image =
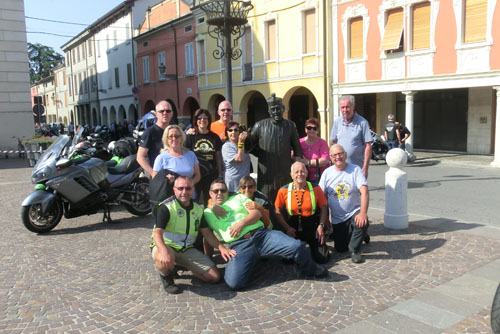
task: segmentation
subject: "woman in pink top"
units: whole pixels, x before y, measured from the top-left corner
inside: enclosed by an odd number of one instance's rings
[[[309,180],[316,185],[319,181],[319,177],[316,177],[317,166],[319,166],[319,176],[330,165],[329,154],[329,148],[327,142],[323,139],[319,137],[319,121],[315,118],[310,118],[305,123],[306,136],[300,139],[300,143],[305,160],[306,165],[308,168]]]

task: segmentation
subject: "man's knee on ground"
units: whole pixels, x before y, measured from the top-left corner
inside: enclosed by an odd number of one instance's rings
[[[221,276],[219,270],[214,266],[200,276],[200,279],[208,283],[214,284],[219,282],[221,278]]]
[[[224,278],[225,281],[231,290],[237,291],[242,289],[246,287],[247,283],[246,280],[237,279],[228,277],[229,276],[225,275]]]

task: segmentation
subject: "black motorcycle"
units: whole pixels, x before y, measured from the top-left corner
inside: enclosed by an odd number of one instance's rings
[[[380,160],[384,160],[385,162],[387,151],[388,153],[388,148],[387,144],[378,134],[371,130],[372,139],[371,144],[372,152],[371,159],[376,161]]]
[[[68,136],[62,134],[42,155],[32,171],[32,182],[36,184],[35,189],[22,203],[22,222],[28,230],[38,233],[45,233],[50,231],[59,223],[63,216],[67,218],[73,218],[85,215],[96,214],[100,209],[104,210],[103,221],[111,221],[110,212],[110,207],[123,204],[130,213],[139,216],[147,215],[151,210],[149,199],[149,179],[140,176],[142,169],[137,163],[134,155],[127,157],[115,168],[108,168],[103,160],[87,156],[82,156],[75,159],[69,159],[65,156],[71,156],[74,149]],[[78,142],[79,132],[74,142]]]

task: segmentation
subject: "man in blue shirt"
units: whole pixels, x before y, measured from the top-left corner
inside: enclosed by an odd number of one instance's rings
[[[371,143],[372,137],[370,131],[369,123],[361,116],[355,112],[355,98],[351,95],[345,95],[340,98],[339,102],[339,106],[341,114],[334,122],[332,129],[330,138],[331,144],[340,144],[345,150],[347,154],[347,162],[357,165],[361,168],[366,178],[368,178],[368,169],[371,156]]]

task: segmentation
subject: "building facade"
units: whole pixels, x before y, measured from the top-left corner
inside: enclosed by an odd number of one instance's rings
[[[174,111],[174,119],[186,125],[190,123],[192,114],[200,107],[199,100],[198,83],[195,62],[196,57],[195,50],[195,22],[189,6],[178,0],[168,0],[160,3],[146,11],[144,21],[140,28],[140,33],[135,39],[137,45],[138,83],[139,98],[143,114],[155,109],[155,105],[161,100],[166,100],[171,104]]]
[[[327,20],[328,9],[325,1],[305,0],[277,1],[256,0],[251,2],[254,8],[248,13],[248,23],[243,27],[244,34],[235,45],[242,50],[241,58],[232,61],[233,99],[234,119],[251,127],[256,121],[268,117],[266,100],[273,93],[282,98],[286,109],[284,116],[295,122],[301,136],[305,135],[304,126],[305,120],[311,117],[319,118],[321,125],[321,132],[324,137],[329,127],[328,120],[329,90],[328,85],[329,77],[325,55]],[[203,11],[198,7],[193,10],[196,22],[196,45],[198,82],[200,93],[200,104],[215,114],[219,102],[225,99],[225,78],[224,59],[213,58],[214,50],[218,49],[216,40],[209,35],[210,26]]]
[[[494,133],[500,130],[497,114],[500,98],[500,28],[500,9],[496,0],[455,0],[451,1],[435,0],[359,0],[357,1],[332,1],[332,99],[335,110],[333,117],[338,116],[338,98],[345,94],[356,95],[356,110],[368,120],[372,128],[380,133],[391,112],[412,131],[408,148],[445,151],[454,151],[481,154],[494,154],[497,162],[500,143],[495,143],[499,136]]]

